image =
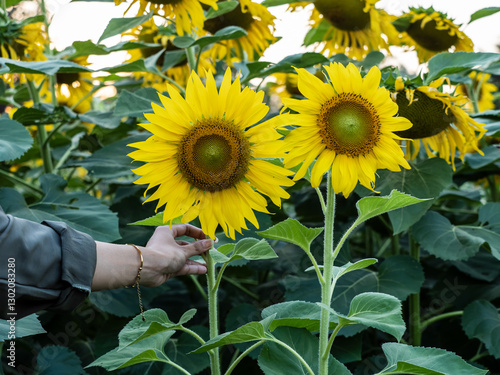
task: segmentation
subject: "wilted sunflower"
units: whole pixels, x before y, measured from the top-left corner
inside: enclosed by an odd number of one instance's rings
[[[457,86],[456,93],[465,95],[472,100],[477,100],[477,110],[481,112],[493,109],[495,108],[494,99],[494,95],[498,90],[497,86],[488,81],[492,75],[473,71],[468,75],[472,82],[469,84],[461,84]],[[471,100],[463,106],[463,109],[469,112],[476,112],[476,111]]]
[[[178,35],[182,36],[186,33],[190,33],[196,29],[202,29],[205,18],[201,3],[208,5],[216,10],[218,9],[217,0],[153,0],[149,1],[145,0],[132,0],[127,12],[133,4],[139,2],[139,6],[138,15],[142,15],[146,12],[150,12],[152,11],[156,14],[171,19],[175,22],[177,33]],[[114,0],[116,5],[119,5],[127,0]]]
[[[158,200],[157,209],[165,205],[163,219],[165,224],[182,215],[182,222],[188,222],[198,217],[204,232],[213,239],[219,224],[227,235],[234,239],[235,233],[247,228],[245,218],[258,228],[258,223],[253,210],[267,212],[267,202],[263,194],[269,196],[273,203],[279,206],[282,198],[288,198],[288,193],[280,186],[290,186],[294,184],[288,177],[292,172],[261,158],[272,158],[281,156],[275,151],[281,147],[280,135],[276,130],[287,116],[281,115],[255,125],[268,113],[268,108],[263,102],[263,92],[256,93],[248,88],[241,90],[239,77],[231,84],[231,72],[228,68],[218,91],[212,74],[208,72],[205,87],[197,75],[193,72],[188,82],[185,99],[169,84],[168,91],[170,98],[160,95],[163,107],[152,103],[154,114],[145,114],[150,123],[140,125],[154,134],[145,141],[128,145],[138,149],[128,155],[133,158],[147,163],[132,171],[141,177],[135,183],[149,185],[147,190],[157,186],[156,190],[146,201]]]
[[[400,172],[400,167],[409,168],[403,152],[395,140],[400,138],[393,133],[411,128],[411,123],[405,118],[395,116],[398,110],[387,89],[379,87],[381,74],[377,67],[372,67],[364,79],[352,63],[345,67],[337,62],[324,67],[330,81],[326,83],[304,69],[297,69],[299,77],[298,88],[307,99],[301,100],[288,98],[283,99],[283,105],[299,113],[291,115],[291,122],[298,126],[285,137],[285,142],[290,150],[284,159],[285,167],[290,168],[303,162],[294,179],[299,179],[304,176],[312,162],[316,159],[311,174],[311,185],[316,188],[320,185],[324,173],[331,169],[332,183],[334,191],[348,197],[355,187],[358,181],[364,186],[373,190],[376,170],[382,168]]]
[[[398,78],[396,85],[396,92],[391,95],[399,108],[399,115],[408,119],[413,123],[413,128],[396,133],[412,142],[406,148],[406,154],[409,159],[414,159],[418,154],[422,143],[429,157],[438,156],[450,163],[455,168],[454,160],[457,149],[460,153],[461,160],[469,148],[482,154],[477,145],[479,139],[485,134],[484,124],[477,123],[460,107],[469,100],[463,95],[453,96],[440,90],[445,82],[450,82],[445,78],[441,78],[432,82],[429,86],[420,86],[415,89],[405,88],[402,79]]]
[[[128,32],[121,35],[126,36],[131,36],[133,42],[149,43],[160,45],[129,50],[130,58],[128,61],[132,62],[142,58],[146,59],[164,50],[156,62],[157,68],[167,76],[172,79],[181,86],[185,87],[191,71],[187,59],[183,50],[173,45],[172,41],[176,36],[169,28],[157,25],[152,18],[141,25],[132,29]],[[161,92],[165,92],[167,83],[165,79],[156,74],[148,72],[134,72],[132,75],[138,79],[143,79],[143,85],[147,87],[152,87]],[[200,67],[199,70],[202,76],[205,70],[214,70],[210,60],[208,52],[203,52],[199,62]],[[175,54],[175,59],[172,57],[173,60],[179,60],[164,72],[163,67],[165,59],[169,59]]]
[[[20,22],[10,19],[6,20],[2,18],[0,20],[0,47],[1,57],[15,60],[28,61],[44,61],[46,58],[43,53],[47,42],[47,35],[45,31],[45,25],[41,22],[36,22],[30,23],[30,18]]]
[[[313,2],[314,8],[310,18],[313,28],[319,27],[321,23],[326,21],[328,26],[322,38],[323,46],[322,52],[331,56],[337,53],[343,53],[352,58],[360,60],[364,58],[368,52],[375,50],[385,50],[389,52],[388,48],[390,44],[399,44],[398,32],[391,23],[395,17],[380,9],[376,9],[375,4],[380,0],[317,0]],[[292,10],[296,6],[302,7],[309,3],[301,2],[292,4]]]
[[[237,26],[243,28],[247,33],[247,35],[234,39],[222,41],[214,45],[210,50],[211,55],[214,60],[221,60],[225,58],[227,63],[231,66],[231,60],[234,55],[238,60],[244,59],[243,53],[246,54],[246,59],[249,61],[257,60],[264,52],[276,39],[272,33],[274,29],[274,17],[265,6],[250,0],[239,0],[239,3],[234,10],[220,16],[205,21],[204,30],[211,34],[215,34],[218,31],[229,26]]]
[[[416,50],[420,62],[428,61],[431,57],[441,52],[450,51],[464,51],[469,52],[473,51],[473,42],[459,29],[460,25],[456,25],[446,14],[436,11],[432,7],[425,9],[421,8],[410,8],[410,11],[398,18],[397,22],[403,30],[401,40],[402,44]]]

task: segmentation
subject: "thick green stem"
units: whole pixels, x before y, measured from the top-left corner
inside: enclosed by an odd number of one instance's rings
[[[194,47],[189,47],[185,49],[189,67],[191,71],[197,72],[197,62],[198,62],[195,56],[195,54]]]
[[[409,296],[409,307],[410,311],[409,315],[410,341],[413,346],[421,346],[422,330],[422,324],[420,314],[420,292],[418,292]],[[420,261],[420,250],[419,246],[412,237],[410,232],[410,255],[418,261]]]
[[[245,356],[246,356],[252,351],[259,346],[265,342],[265,340],[260,340],[251,346],[237,357],[231,364],[229,368],[227,370],[224,375],[230,375],[234,369]]]
[[[324,248],[323,281],[321,284],[322,294],[321,301],[323,305],[330,306],[331,302],[333,285],[333,265],[336,255],[333,251],[334,231],[335,201],[335,193],[332,186],[331,179],[331,172],[329,172],[327,178],[327,195],[325,215],[324,240]],[[330,311],[326,308],[322,308],[320,319],[319,344],[319,375],[328,375],[328,359]]]
[[[211,339],[215,337],[219,334],[218,319],[218,303],[217,299],[218,295],[218,290],[216,282],[216,276],[215,263],[211,257],[210,253],[206,253],[205,259],[207,268],[207,277],[208,299],[209,321],[209,325],[210,337]],[[219,347],[210,350],[211,368],[211,375],[220,375],[220,368]]]
[[[46,173],[51,173],[53,170],[53,166],[50,146],[49,142],[46,142],[47,138],[47,133],[44,125],[37,125],[37,137],[39,145],[41,157],[42,158],[44,171]],[[27,84],[28,90],[33,101],[35,109],[40,103],[40,100],[38,91],[34,84],[31,80],[27,80]]]

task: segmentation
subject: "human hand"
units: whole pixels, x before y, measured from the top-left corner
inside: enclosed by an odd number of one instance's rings
[[[213,245],[213,241],[207,238],[200,228],[187,224],[179,224],[181,225],[165,226],[158,227],[144,248],[142,248],[144,260],[144,266],[141,276],[141,284],[147,286],[156,286],[160,285],[172,277],[183,275],[200,274],[206,273],[206,265],[189,259],[193,256],[200,255],[210,249]],[[176,240],[176,237],[187,236],[199,241],[188,242],[181,240]]]

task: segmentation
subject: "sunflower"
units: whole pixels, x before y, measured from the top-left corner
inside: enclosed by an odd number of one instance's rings
[[[43,53],[48,42],[44,24],[41,22],[27,23],[29,20],[19,22],[14,20],[8,19],[5,23],[3,19],[0,24],[0,57],[24,61],[43,61],[47,59]]]
[[[234,10],[215,18],[210,19],[205,21],[204,30],[209,33],[213,34],[222,29],[229,26],[237,26],[243,28],[247,33],[247,35],[234,39],[226,40],[216,44],[210,49],[211,55],[214,60],[221,60],[225,58],[227,63],[231,66],[232,52],[238,60],[242,60],[246,57],[247,61],[253,61],[258,59],[270,45],[277,40],[273,35],[275,18],[265,6],[248,0],[239,0],[239,3]]]
[[[128,61],[135,61],[141,58],[148,58],[164,50],[164,53],[160,55],[156,63],[158,70],[163,72],[163,67],[166,57],[173,53],[177,54],[183,50],[174,46],[172,42],[175,36],[168,27],[157,26],[152,18],[141,25],[121,35],[126,36],[132,36],[132,41],[147,43],[159,44],[159,47],[147,47],[129,50],[130,59]],[[175,65],[166,70],[165,75],[173,80],[181,86],[185,87],[191,71],[184,53],[181,54],[183,55]],[[150,72],[134,72],[133,76],[139,79],[143,79],[143,86],[152,87],[161,92],[167,91],[167,83],[165,79],[158,75]],[[203,52],[199,61],[201,75],[203,76],[205,70],[209,70],[214,71],[208,52]]]
[[[489,74],[472,71],[469,75],[471,82],[470,84],[462,84],[457,86],[456,93],[459,94],[465,95],[472,100],[477,100],[477,110],[481,112],[493,109],[495,108],[494,99],[494,95],[498,90],[497,86],[489,82],[491,75]],[[469,112],[476,112],[472,102],[467,102],[462,108]]]
[[[313,2],[314,8],[310,18],[313,28],[317,28],[323,22],[327,22],[327,28],[322,38],[323,46],[322,52],[330,56],[339,53],[343,53],[352,58],[360,60],[364,58],[368,52],[375,50],[384,50],[388,52],[389,44],[399,44],[398,32],[391,23],[395,17],[380,9],[376,9],[375,4],[380,0],[317,0]],[[301,2],[292,4],[292,9],[297,6],[302,7],[308,3]]]
[[[398,107],[391,100],[389,92],[386,88],[379,88],[381,73],[377,67],[372,67],[364,78],[352,63],[345,67],[337,62],[324,67],[330,81],[326,83],[304,69],[297,69],[299,79],[298,88],[307,99],[303,100],[289,98],[283,100],[284,105],[299,113],[290,115],[297,127],[286,136],[285,142],[291,151],[284,158],[285,168],[291,168],[303,162],[294,179],[299,179],[304,176],[312,162],[316,160],[311,172],[311,185],[316,188],[320,185],[324,173],[331,169],[332,185],[336,193],[342,192],[347,198],[359,181],[364,186],[372,190],[377,168],[386,168],[393,171],[401,171],[400,167],[409,168],[403,152],[395,140],[400,138],[393,132],[405,130],[411,127],[411,123],[403,117],[394,117],[397,113]]]
[[[254,211],[267,212],[267,202],[263,194],[269,196],[273,203],[280,206],[281,199],[290,196],[281,186],[290,186],[294,183],[287,177],[291,172],[264,159],[282,156],[275,151],[281,147],[280,134],[275,130],[284,124],[287,115],[280,115],[256,125],[266,115],[268,108],[263,102],[263,92],[256,93],[248,88],[241,90],[239,77],[231,84],[231,72],[228,68],[218,91],[212,72],[208,72],[205,87],[196,73],[192,73],[187,85],[185,100],[172,86],[168,85],[169,98],[160,95],[163,107],[152,103],[154,114],[144,114],[150,123],[140,125],[154,134],[145,141],[128,145],[137,149],[128,156],[146,163],[133,171],[141,177],[134,183],[149,185],[146,191],[154,187],[158,188],[145,202],[158,200],[157,209],[165,205],[163,221],[171,223],[173,219],[182,216],[182,222],[188,222],[199,216],[202,230],[213,239],[219,224],[227,236],[234,239],[235,233],[247,228],[245,218],[258,228]]]
[[[413,127],[405,131],[397,132],[397,134],[409,140],[411,147],[406,147],[407,158],[414,159],[419,152],[422,143],[428,156],[433,157],[438,156],[451,164],[455,170],[454,160],[457,149],[460,153],[459,157],[463,159],[466,152],[471,149],[483,154],[478,147],[478,142],[486,131],[483,124],[478,123],[473,119],[461,108],[468,100],[464,95],[453,96],[440,90],[446,81],[449,85],[449,80],[444,77],[434,81],[428,86],[420,86],[415,89],[406,88],[401,78],[397,79],[396,90],[392,95],[393,100],[399,107],[399,115],[408,119],[413,123]]]
[[[134,4],[139,2],[139,9],[137,14],[141,15],[147,12],[154,12],[154,13],[174,21],[176,26],[177,34],[182,36],[186,33],[190,34],[193,30],[202,29],[205,18],[201,3],[208,5],[216,10],[218,9],[217,0],[153,0],[149,1],[145,0],[133,0],[127,10]],[[125,0],[114,0],[116,5],[122,4]]]
[[[460,25],[456,25],[446,14],[436,11],[431,7],[426,9],[422,8],[410,8],[409,12],[401,16],[398,21],[402,26],[403,30],[400,43],[416,50],[420,62],[428,61],[431,57],[441,52],[450,51],[460,51],[473,52],[473,42],[459,29]]]

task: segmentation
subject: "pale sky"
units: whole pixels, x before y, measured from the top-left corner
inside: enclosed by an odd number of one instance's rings
[[[128,5],[124,3],[117,7],[113,3],[79,2],[70,3],[69,0],[46,0],[47,8],[54,15],[51,26],[50,33],[53,43],[58,49],[62,49],[77,40],[82,41],[90,39],[96,42],[108,23],[109,19],[121,17]],[[408,10],[410,6],[416,7],[421,6],[426,7],[433,6],[436,10],[447,13],[450,17],[454,18],[456,23],[465,25],[460,29],[473,40],[476,52],[498,52],[496,45],[500,44],[500,12],[488,17],[477,20],[467,26],[471,14],[482,8],[500,6],[500,0],[381,0],[376,4],[377,8],[383,9],[392,14],[399,15]],[[276,62],[288,55],[308,50],[301,46],[305,34],[308,28],[308,17],[310,12],[306,10],[293,13],[285,12],[287,5],[269,8],[272,13],[277,17],[275,36],[283,36],[281,40],[270,47],[266,52],[262,60]],[[103,42],[108,45],[119,43],[119,36]],[[417,69],[415,65],[411,66],[411,55],[406,54],[405,59],[408,59],[409,70]],[[132,17],[136,15],[132,9],[125,17]]]

